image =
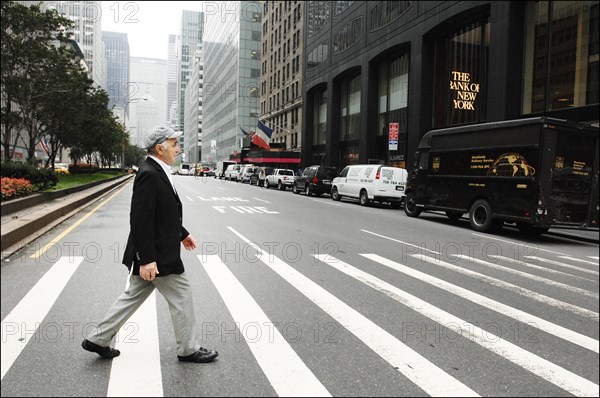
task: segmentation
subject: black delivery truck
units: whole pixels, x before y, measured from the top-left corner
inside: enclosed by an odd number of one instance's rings
[[[413,171],[409,173],[405,201],[405,211],[408,216],[416,217],[424,210],[442,210],[452,220],[458,220],[464,213],[468,213],[471,228],[482,232],[498,230],[505,222],[515,223],[521,232],[540,235],[553,226],[598,227],[598,174],[599,128],[556,119],[537,117],[532,118],[472,125],[435,130],[424,135],[419,144]]]

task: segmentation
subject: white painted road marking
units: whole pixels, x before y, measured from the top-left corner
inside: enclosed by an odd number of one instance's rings
[[[405,376],[431,396],[479,396],[476,392],[416,352],[379,326],[303,275],[275,256],[262,250],[256,245],[237,232],[231,227],[227,228],[241,239],[256,248],[259,254],[257,256],[261,261],[332,317]]]
[[[281,334],[268,317],[244,287],[217,255],[198,255],[198,258],[223,299],[236,324],[243,325],[242,334],[262,370],[279,396],[332,396],[310,370]]]
[[[4,319],[2,323],[1,362],[1,378],[3,378],[33,336],[66,285],[84,259],[84,257],[72,256],[74,257],[61,257],[42,277]]]
[[[122,355],[113,359],[108,387],[107,396],[112,397],[153,396],[164,396],[162,380],[156,305],[156,289],[145,301],[128,321],[118,334],[118,342],[115,347],[122,351]]]

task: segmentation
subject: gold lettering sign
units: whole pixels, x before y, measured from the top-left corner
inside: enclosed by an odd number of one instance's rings
[[[456,92],[456,99],[452,99],[455,110],[456,109],[475,111],[475,101],[480,90],[480,84],[471,82],[471,78],[470,73],[454,71],[451,71],[452,79],[450,82],[450,89]]]

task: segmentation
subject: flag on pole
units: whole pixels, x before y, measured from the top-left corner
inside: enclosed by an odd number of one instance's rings
[[[48,142],[46,138],[44,138],[40,141],[40,145],[43,151],[47,154],[49,154],[49,149]]]
[[[267,126],[262,122],[258,119],[258,129],[253,137],[252,142],[261,147],[268,149],[270,149],[270,143],[273,130]]]

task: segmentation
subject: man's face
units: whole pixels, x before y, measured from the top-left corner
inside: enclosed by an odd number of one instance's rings
[[[179,145],[178,140],[174,138],[166,140],[167,145],[167,149],[164,149],[161,145],[157,145],[157,157],[168,165],[170,165],[174,162],[176,157],[181,151]]]

